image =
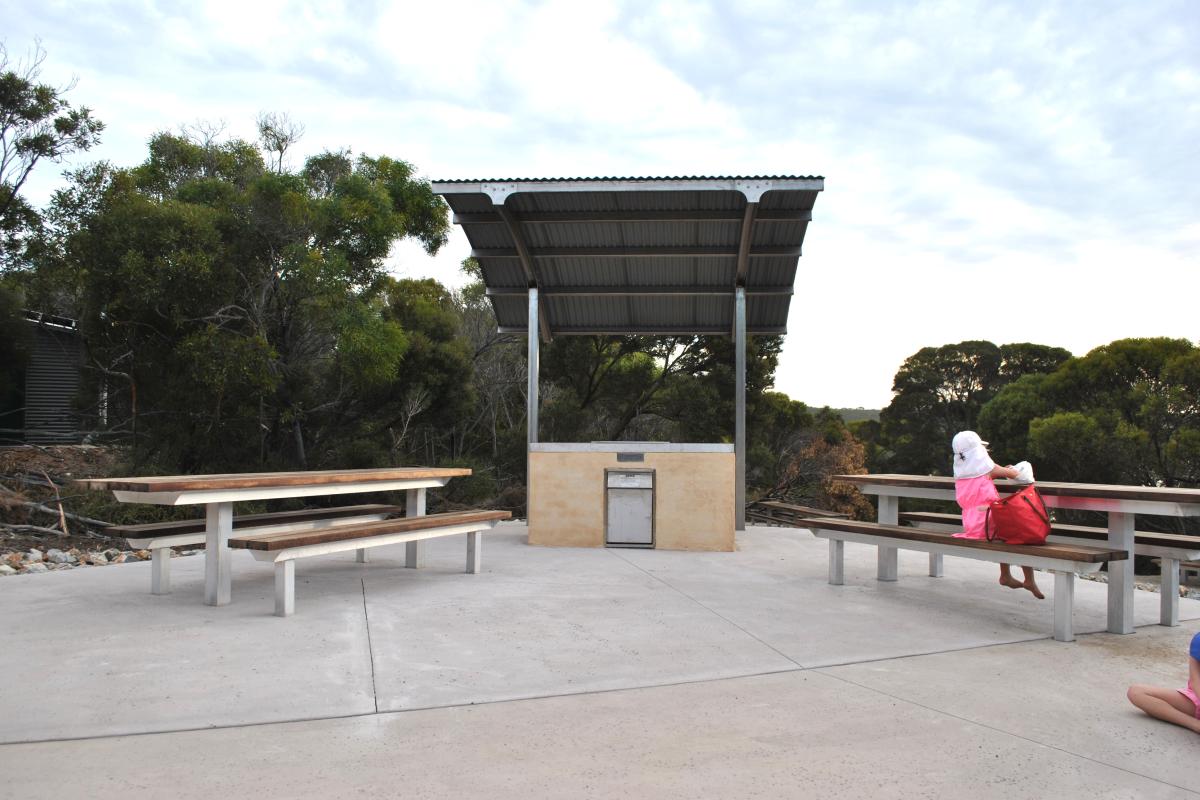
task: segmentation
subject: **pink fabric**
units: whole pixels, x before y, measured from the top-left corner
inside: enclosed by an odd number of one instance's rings
[[[1200,717],[1200,699],[1190,686],[1178,690],[1180,694],[1192,702],[1194,709],[1194,714],[1198,720]]]
[[[989,504],[1000,498],[990,475],[985,475],[955,481],[956,499],[962,510],[963,524],[964,532],[954,535],[959,538],[986,539],[986,511]]]

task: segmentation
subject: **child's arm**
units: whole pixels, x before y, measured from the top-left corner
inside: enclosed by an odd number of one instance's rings
[[[1017,478],[1019,474],[1017,470],[1011,467],[995,465],[989,473],[989,477],[994,478],[1006,478],[1013,479]]]

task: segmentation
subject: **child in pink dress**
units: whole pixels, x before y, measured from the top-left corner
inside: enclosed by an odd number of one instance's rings
[[[986,521],[988,504],[1000,498],[993,482],[993,478],[1017,478],[1019,474],[1016,468],[998,466],[991,459],[986,449],[986,444],[975,431],[960,431],[953,439],[956,499],[962,510],[964,532],[954,535],[959,538],[986,539]],[[1009,564],[1003,562],[1000,566],[1000,584],[1014,589],[1025,588],[1039,599],[1045,599],[1035,581],[1033,568],[1027,566],[1023,567],[1024,581],[1018,581],[1011,573]]]
[[[1187,686],[1178,690],[1162,687],[1143,685],[1132,685],[1126,695],[1134,705],[1152,717],[1184,727],[1200,734],[1200,698],[1196,695],[1200,687],[1200,632],[1192,637],[1189,652],[1189,676]]]

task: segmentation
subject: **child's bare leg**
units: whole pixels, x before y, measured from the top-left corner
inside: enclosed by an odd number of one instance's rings
[[[1000,574],[999,583],[1010,588],[1023,588],[1023,583],[1017,580],[1011,575],[1009,563],[1000,563]]]
[[[1200,722],[1195,715],[1195,708],[1192,702],[1175,690],[1167,688],[1144,685],[1134,685],[1129,688],[1127,696],[1131,703],[1152,717],[1184,727],[1200,734]]]
[[[1038,599],[1044,599],[1044,595],[1037,586],[1034,575],[1034,571],[1032,567],[1027,566],[1023,567],[1024,576],[1024,580],[1021,586],[1029,591]]]

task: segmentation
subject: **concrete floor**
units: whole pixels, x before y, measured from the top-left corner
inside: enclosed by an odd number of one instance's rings
[[[464,575],[465,536],[432,541],[425,570],[403,569],[403,547],[375,549],[370,565],[354,564],[352,554],[299,562],[295,617],[275,618],[271,567],[234,553],[234,604],[219,609],[202,605],[203,558],[174,559],[172,596],[150,596],[148,562],[0,579],[4,643],[0,650],[0,798],[195,796],[333,797],[384,793],[420,797],[842,797],[853,794],[886,797],[1200,797],[1200,737],[1140,715],[1123,697],[1129,682],[1183,685],[1187,642],[1200,624],[1200,601],[1181,602],[1181,628],[1158,627],[1158,595],[1138,592],[1135,635],[1103,634],[1106,586],[1081,580],[1076,584],[1075,644],[1050,640],[1052,579],[1042,576],[1046,602],[997,586],[995,565],[947,558],[945,579],[928,579],[924,554],[902,553],[899,583],[874,582],[874,548],[847,543],[846,586],[826,584],[826,544],[804,531],[753,527],[740,536],[736,554],[541,548],[525,546],[523,525],[507,524],[486,536],[482,575]]]

